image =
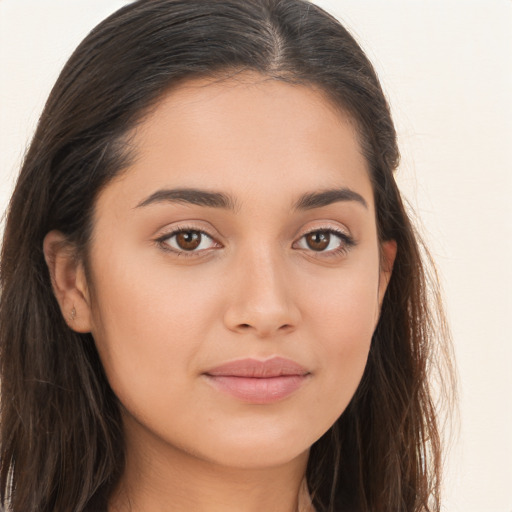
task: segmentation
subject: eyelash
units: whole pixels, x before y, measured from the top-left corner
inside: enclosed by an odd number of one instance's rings
[[[299,239],[300,240],[309,235],[315,233],[327,233],[330,235],[334,235],[341,239],[341,246],[328,252],[320,251],[316,251],[309,249],[311,252],[319,254],[322,257],[334,257],[346,254],[352,247],[356,245],[354,238],[339,230],[330,227],[328,228],[320,228],[309,231],[303,234]],[[208,249],[200,251],[186,251],[169,248],[169,244],[166,243],[169,239],[182,233],[192,232],[197,233],[214,241],[214,237],[210,235],[205,231],[191,226],[183,226],[160,237],[156,241],[163,250],[170,252],[180,257],[198,257],[198,254]]]

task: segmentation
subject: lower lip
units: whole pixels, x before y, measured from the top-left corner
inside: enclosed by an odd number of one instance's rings
[[[306,380],[307,375],[290,375],[266,378],[256,378],[225,376],[219,376],[205,375],[213,386],[221,391],[231,395],[242,401],[257,404],[266,404],[279,401],[289,396],[299,389]]]

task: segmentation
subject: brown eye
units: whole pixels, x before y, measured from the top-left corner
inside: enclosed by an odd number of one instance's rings
[[[177,253],[198,253],[206,249],[210,249],[216,245],[215,241],[206,233],[200,230],[184,229],[180,229],[160,239],[160,243],[164,244],[171,250]]]
[[[200,245],[201,239],[201,233],[196,231],[184,231],[176,235],[176,242],[180,249],[188,251],[196,249]]]
[[[326,231],[317,231],[305,235],[307,245],[311,249],[315,251],[322,251],[329,246],[331,236],[330,232]]]
[[[320,229],[304,234],[294,245],[295,248],[312,251],[327,256],[335,256],[347,252],[349,248],[356,244],[350,235],[334,229]]]

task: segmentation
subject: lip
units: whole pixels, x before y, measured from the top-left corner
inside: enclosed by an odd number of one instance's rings
[[[280,357],[276,357],[266,360],[260,360],[251,358],[232,361],[210,369],[203,374],[207,380],[215,389],[228,394],[242,401],[257,404],[265,404],[279,401],[289,396],[299,389],[310,376],[310,372],[300,365],[291,360]]]

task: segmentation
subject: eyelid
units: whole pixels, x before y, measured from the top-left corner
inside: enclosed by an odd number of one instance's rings
[[[341,236],[351,238],[351,236],[348,231],[336,226],[328,225],[322,225],[320,226],[316,226],[310,229],[308,229],[300,236],[302,237],[312,233],[319,232],[323,231],[330,232],[337,234]]]

